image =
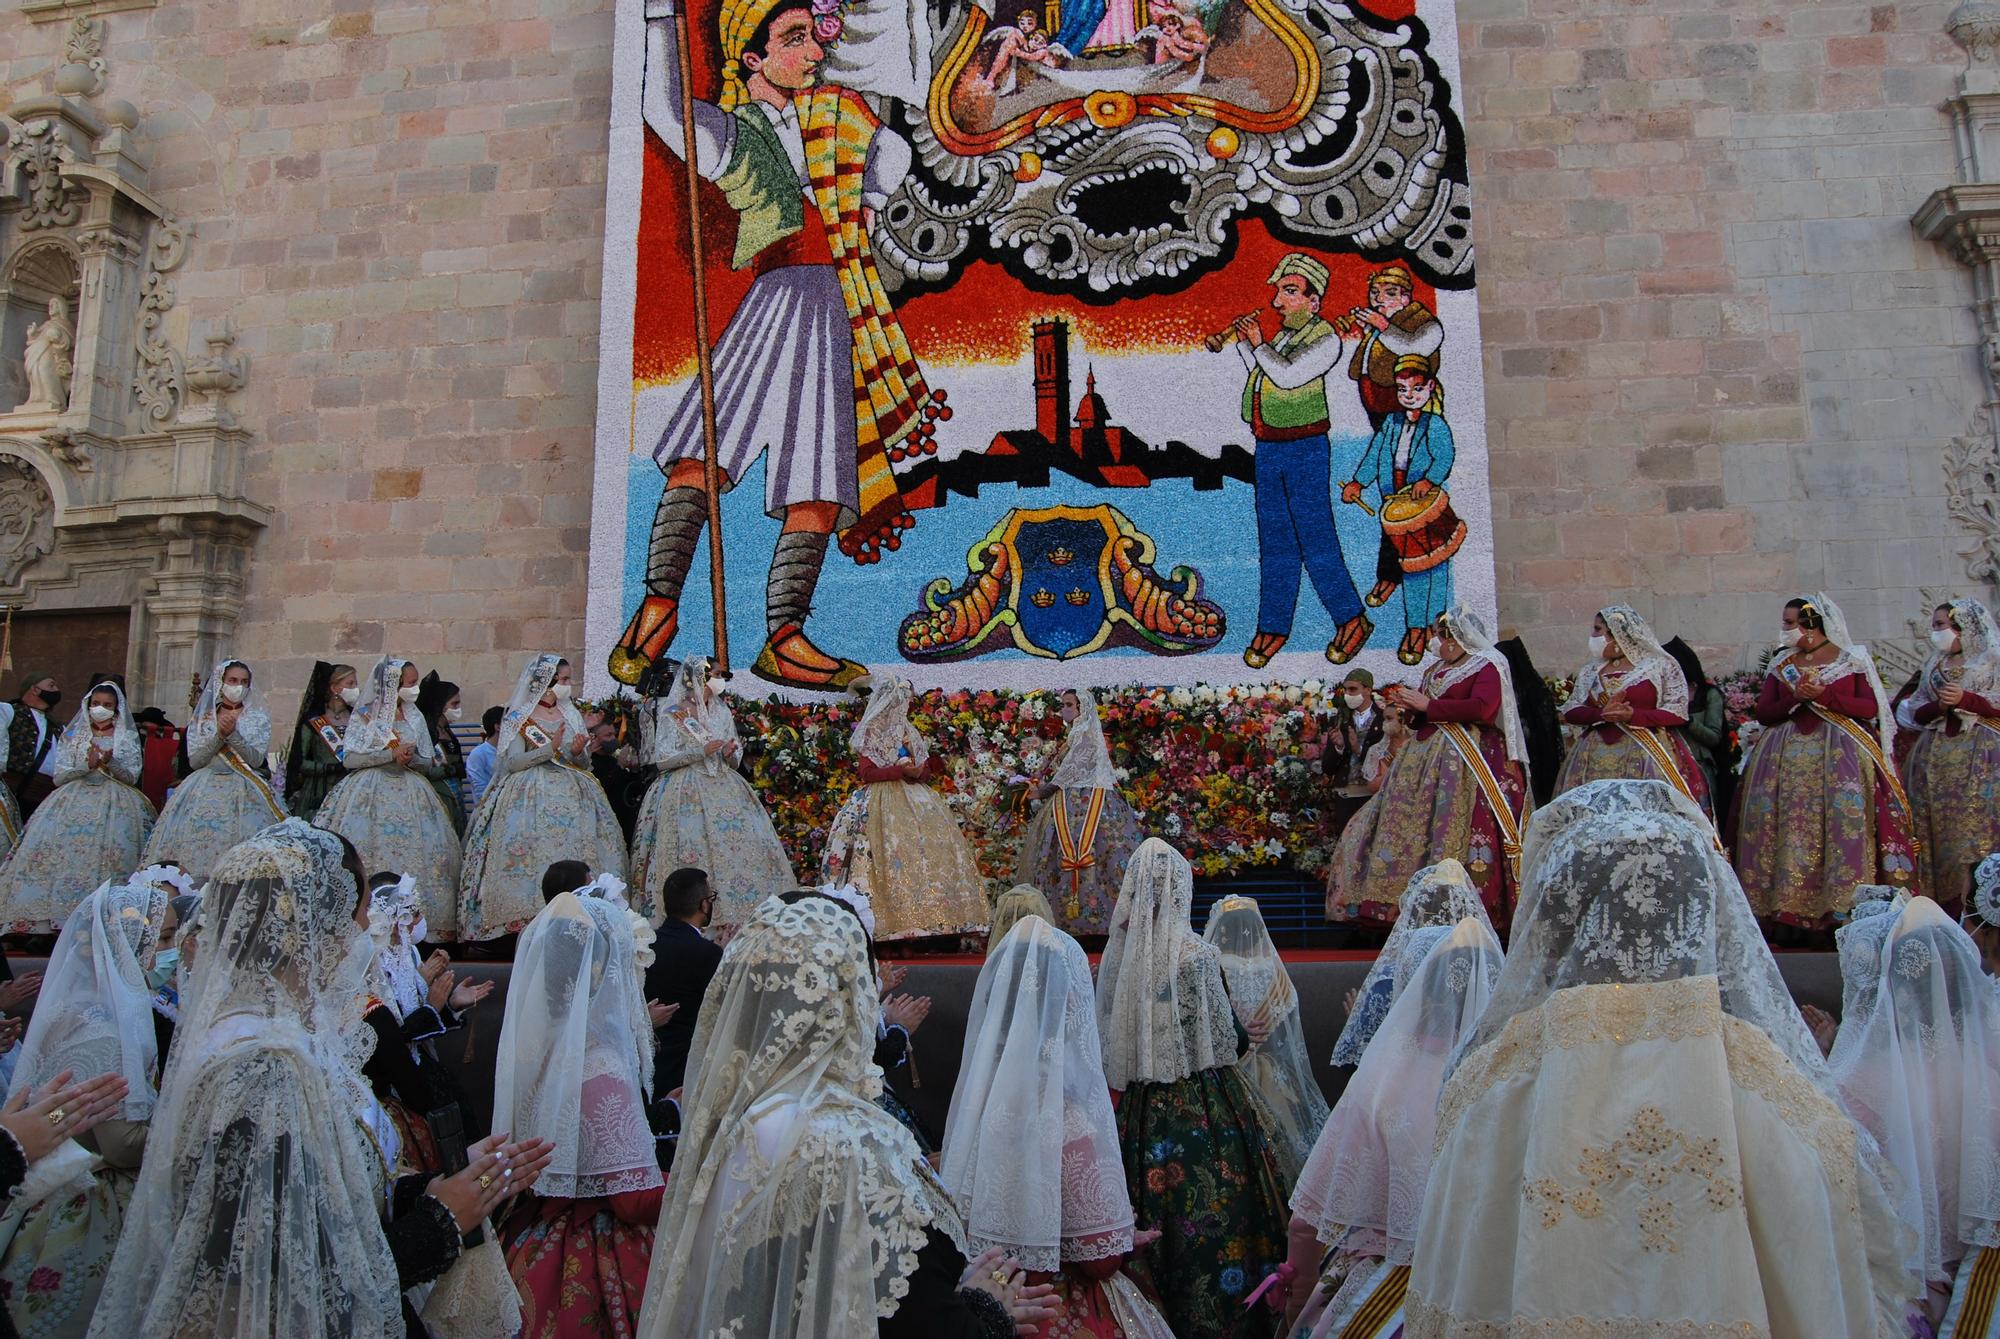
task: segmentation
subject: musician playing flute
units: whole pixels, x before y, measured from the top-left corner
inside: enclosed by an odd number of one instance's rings
[[[1397,408],[1377,429],[1351,480],[1342,486],[1343,502],[1360,503],[1365,489],[1375,486],[1385,500],[1406,490],[1419,503],[1445,488],[1456,456],[1452,432],[1442,413],[1434,412],[1436,384],[1429,357],[1408,353],[1397,360],[1394,373]],[[1401,663],[1414,666],[1423,659],[1436,618],[1450,607],[1452,596],[1449,555],[1432,562],[1419,558],[1419,570],[1404,570],[1403,595],[1406,630],[1396,652]]]
[[[1255,509],[1259,547],[1260,593],[1257,632],[1242,657],[1249,668],[1263,669],[1288,640],[1294,620],[1303,570],[1338,631],[1324,653],[1333,664],[1347,663],[1365,644],[1374,626],[1365,614],[1341,549],[1332,515],[1330,422],[1325,381],[1350,347],[1339,330],[1319,315],[1330,274],[1325,264],[1296,251],[1283,257],[1268,280],[1274,292],[1269,306],[1282,316],[1278,335],[1266,340],[1254,312],[1238,319],[1232,329],[1248,374],[1241,410],[1253,433]]]

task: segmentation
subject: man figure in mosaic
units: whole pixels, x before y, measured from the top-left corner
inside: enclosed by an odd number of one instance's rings
[[[755,281],[714,346],[715,436],[722,488],[727,491],[766,452],[766,511],[784,522],[766,581],[767,638],[752,667],[759,677],[797,687],[840,692],[864,672],[859,663],[822,653],[803,631],[830,539],[838,531],[841,549],[858,563],[874,562],[912,522],[890,462],[934,448],[932,423],[945,397],[929,390],[877,274],[869,244],[876,213],[909,170],[911,150],[852,90],[820,82],[820,69],[841,28],[839,11],[816,16],[811,0],[722,0],[719,19],[723,67],[720,103],[693,102],[696,170],[719,188],[738,217],[732,268],[751,268]],[[613,677],[632,684],[668,649],[678,629],[679,602],[707,513],[703,413],[698,385],[689,387],[653,452],[667,477],[650,540],[644,599],[609,658]],[[671,153],[681,154],[686,143],[673,0],[648,0],[643,116]]]

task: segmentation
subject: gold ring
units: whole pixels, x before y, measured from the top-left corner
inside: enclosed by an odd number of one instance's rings
[[[995,1269],[991,1276],[995,1284],[1004,1287],[1007,1283],[1010,1277],[1007,1271],[1003,1269]]]
[[[51,1125],[60,1125],[66,1120],[66,1114],[62,1106],[57,1106],[47,1113],[47,1118]]]
[[[493,1179],[490,1174],[482,1174],[478,1179],[478,1184],[482,1190],[489,1189],[493,1183]]]

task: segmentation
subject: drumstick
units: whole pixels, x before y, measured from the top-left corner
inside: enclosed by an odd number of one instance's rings
[[[1353,504],[1359,506],[1364,512],[1373,518],[1377,514],[1374,508],[1369,505],[1365,500],[1357,498]]]

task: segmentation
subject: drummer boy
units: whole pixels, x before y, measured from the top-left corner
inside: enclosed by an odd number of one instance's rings
[[[1394,371],[1397,408],[1377,429],[1352,478],[1341,487],[1343,502],[1358,503],[1367,487],[1378,488],[1386,509],[1390,496],[1406,491],[1418,503],[1445,489],[1456,456],[1453,435],[1443,415],[1429,409],[1437,385],[1427,356],[1408,353],[1397,360]],[[1412,666],[1423,660],[1431,627],[1452,602],[1449,556],[1429,566],[1418,560],[1421,570],[1412,570],[1406,553],[1403,592],[1406,632],[1397,649],[1398,660]],[[1439,547],[1457,548],[1452,536],[1445,535]]]

